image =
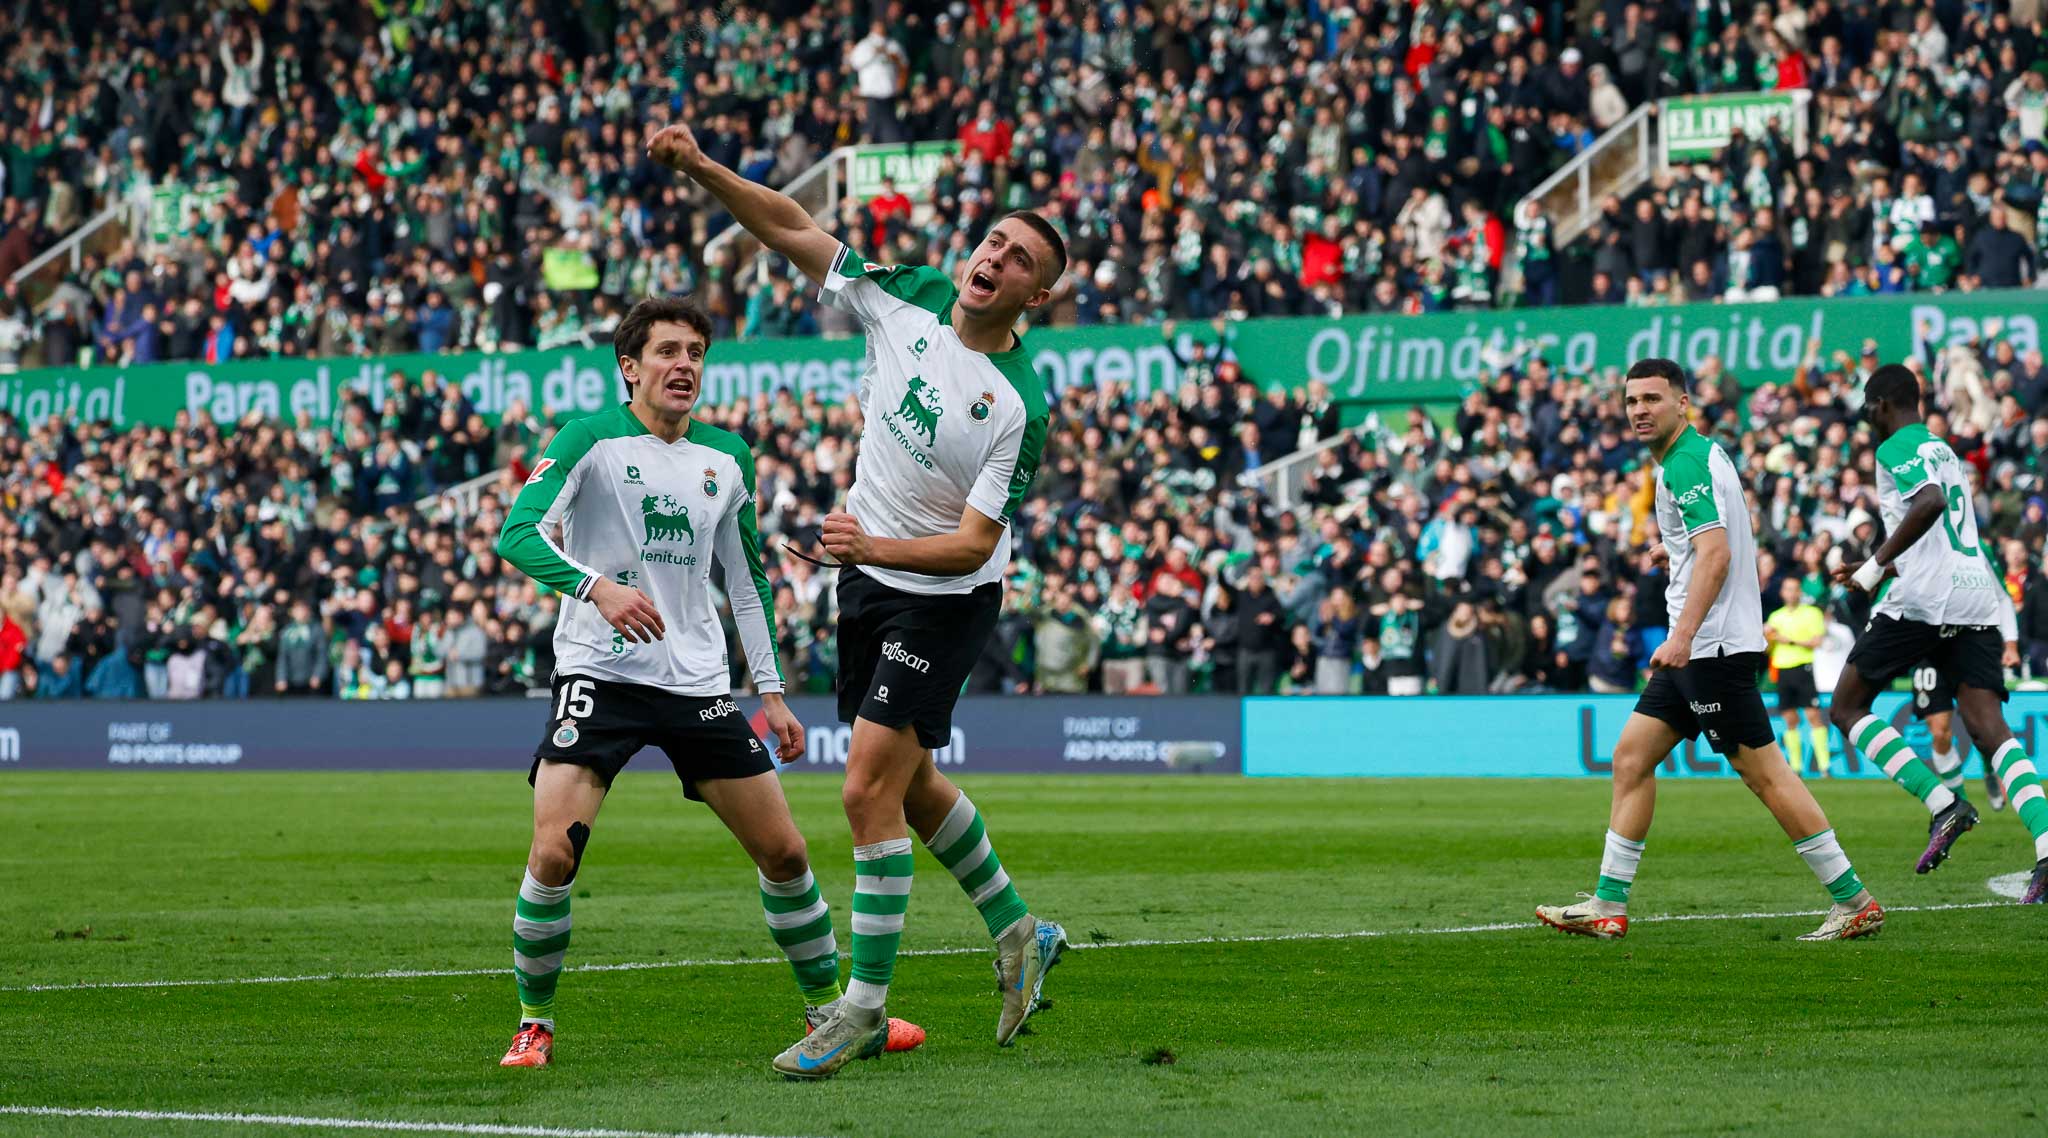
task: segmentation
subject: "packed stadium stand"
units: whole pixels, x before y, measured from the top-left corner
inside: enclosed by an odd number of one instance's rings
[[[1968,292],[2035,285],[2048,247],[2048,76],[2038,4],[1661,4],[899,3],[694,6],[680,25],[646,6],[448,3],[10,6],[0,101],[0,369],[503,350],[602,338],[634,299],[693,292],[728,340],[847,335],[846,317],[813,305],[789,266],[715,241],[730,219],[642,153],[646,124],[678,112],[720,162],[780,186],[843,144],[955,139],[924,193],[845,197],[826,222],[868,257],[949,270],[1002,210],[1033,207],[1067,231],[1074,258],[1045,324],[1187,324],[1220,346],[1237,322],[1267,317]],[[1024,514],[1000,633],[972,684],[984,691],[1434,692],[1632,690],[1665,625],[1661,571],[1648,564],[1650,470],[1621,416],[1619,381],[1528,352],[1497,362],[1456,408],[1385,408],[1353,431],[1320,384],[1260,388],[1219,348],[1198,346],[1177,392],[1077,383],[1060,392],[1046,464]],[[557,425],[519,407],[487,422],[457,389],[428,372],[397,375],[334,420],[128,427],[0,413],[6,513],[0,520],[0,698],[436,697],[524,691],[547,680],[556,598],[502,565],[492,547],[510,499]],[[1861,625],[1856,601],[1826,579],[1831,557],[1869,548],[1876,510],[1857,413],[1875,345],[1810,342],[1800,367],[1739,378],[1713,362],[1695,376],[1703,426],[1741,456],[1756,502],[1765,598],[1795,576],[1846,626]],[[1944,434],[1981,477],[1980,526],[1999,538],[2031,675],[2048,674],[2048,379],[2039,346],[1990,323],[1968,344],[1914,340]],[[850,481],[857,414],[783,390],[703,412],[756,444],[786,674],[813,692],[831,688],[831,589],[777,542],[805,544]],[[1774,126],[1605,199],[1581,235],[1554,242],[1546,211],[1516,205],[1645,103],[1682,94],[1800,91],[1804,151]],[[178,233],[90,251],[36,294],[9,278],[137,186],[219,186]],[[1239,476],[1331,440],[1290,509]],[[498,471],[478,493],[441,495]]]

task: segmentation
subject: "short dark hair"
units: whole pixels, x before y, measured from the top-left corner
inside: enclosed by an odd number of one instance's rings
[[[696,331],[710,345],[713,329],[709,316],[701,307],[684,297],[650,297],[636,303],[614,330],[613,341],[616,358],[622,362],[628,359],[638,360],[646,347],[653,325],[659,322],[669,322],[682,324]]]
[[[1046,242],[1053,254],[1053,266],[1052,281],[1045,286],[1049,288],[1064,274],[1068,261],[1067,247],[1063,238],[1051,222],[1038,213],[1026,210],[1016,210],[1004,216],[1001,220],[1017,219],[1024,223]]]
[[[1917,376],[1905,365],[1893,363],[1877,368],[1865,385],[1865,400],[1880,400],[1890,405],[1908,407],[1918,411],[1922,392]]]
[[[1625,379],[1663,378],[1676,392],[1687,393],[1688,383],[1684,369],[1673,360],[1653,357],[1639,360],[1628,369]]]

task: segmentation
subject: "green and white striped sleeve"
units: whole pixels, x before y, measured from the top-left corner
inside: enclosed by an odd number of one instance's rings
[[[560,429],[522,488],[508,516],[496,546],[499,556],[535,581],[565,595],[584,601],[601,574],[571,557],[551,536],[576,499],[586,458],[596,438],[582,421],[573,421]]]
[[[740,470],[741,484],[718,523],[715,540],[718,560],[723,569],[725,588],[757,692],[780,693],[785,689],[777,649],[777,622],[772,590],[765,569],[758,527],[755,466],[750,451],[739,437],[723,433],[709,443],[730,455]],[[742,566],[750,581],[741,581]]]

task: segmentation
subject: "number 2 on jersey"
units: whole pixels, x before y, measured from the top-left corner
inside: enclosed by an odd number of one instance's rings
[[[1946,504],[1943,512],[1942,519],[1948,540],[1955,551],[1967,555],[1977,553],[1976,547],[1964,543],[1961,536],[1961,528],[1967,521],[1963,499],[1964,491],[1960,485],[1942,486]]]

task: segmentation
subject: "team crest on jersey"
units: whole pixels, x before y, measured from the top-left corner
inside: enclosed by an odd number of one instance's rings
[[[970,406],[970,417],[977,422],[984,422],[989,418],[995,398],[995,392],[984,390],[977,401]]]
[[[565,719],[559,725],[552,736],[552,742],[556,747],[565,749],[574,746],[580,737],[580,733],[575,720],[571,719]]]
[[[694,531],[687,506],[668,495],[647,495],[640,499],[645,531],[643,546],[658,541],[670,541],[687,538],[690,544],[694,545]]]
[[[551,458],[544,458],[535,466],[527,480],[528,485],[538,483],[549,469],[555,464],[555,460]]]
[[[627,465],[626,470],[626,476],[623,484],[630,485],[643,485],[640,468],[634,465]]]
[[[938,421],[944,411],[937,386],[925,382],[919,376],[909,379],[907,392],[894,414],[905,421],[910,431],[922,436],[926,446],[935,446]]]
[[[715,475],[715,469],[707,467],[704,471],[704,480],[702,488],[706,497],[716,499],[719,490]]]

